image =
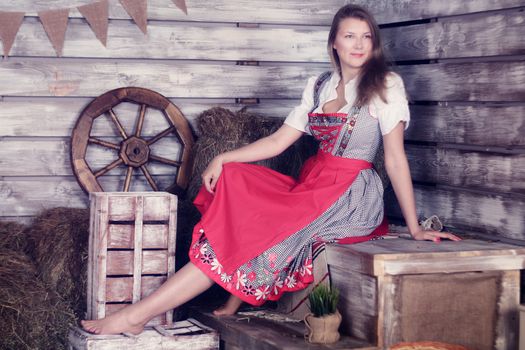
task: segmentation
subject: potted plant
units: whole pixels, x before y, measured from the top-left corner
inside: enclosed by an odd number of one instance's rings
[[[308,296],[310,313],[306,315],[304,319],[308,332],[305,337],[310,343],[333,343],[338,341],[340,337],[338,330],[341,322],[341,315],[337,309],[337,305],[339,298],[339,291],[334,288],[330,288],[324,284],[320,284],[313,289]]]

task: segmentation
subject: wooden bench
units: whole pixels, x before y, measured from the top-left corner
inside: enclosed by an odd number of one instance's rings
[[[338,350],[348,349],[359,350],[379,350],[381,349],[365,341],[346,336],[342,336],[338,342],[333,344],[309,344],[304,338],[305,328],[304,323],[291,319],[287,319],[285,315],[269,310],[262,310],[242,312],[232,316],[218,317],[207,311],[192,309],[191,316],[206,325],[216,330],[220,334],[221,350],[253,350],[257,349],[272,350],[325,350],[329,349]]]
[[[460,344],[477,350],[490,349],[509,350],[518,348],[518,314],[520,279],[520,271],[525,265],[525,248],[506,244],[476,240],[465,240],[458,242],[444,241],[439,244],[427,241],[417,241],[400,238],[393,238],[351,245],[331,245],[327,247],[327,256],[332,284],[341,290],[340,310],[343,316],[343,332],[355,338],[365,340],[381,349],[402,341],[414,341],[433,340]]]

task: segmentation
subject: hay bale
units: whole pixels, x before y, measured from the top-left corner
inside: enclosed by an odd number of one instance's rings
[[[240,139],[238,123],[235,122],[236,114],[230,110],[220,107],[214,107],[204,111],[198,116],[197,121],[198,121],[197,126],[200,136],[214,138],[221,138],[225,135],[228,135],[228,139]]]
[[[27,248],[27,227],[23,225],[16,222],[8,221],[0,221],[0,248],[4,248],[16,251],[24,252]]]
[[[259,116],[249,112],[244,108],[235,113],[220,107],[215,107],[201,113],[197,119],[197,126],[201,134],[194,146],[193,151],[195,156],[192,174],[188,189],[188,198],[193,199],[197,194],[201,185],[201,175],[211,160],[217,155],[243,146],[269,135],[279,129],[282,124],[282,119]],[[257,162],[255,163],[263,165],[285,174],[296,176],[302,163],[298,150],[294,146],[290,148],[277,157]]]
[[[303,162],[298,146],[298,141],[296,143],[277,156],[256,162],[254,164],[262,165],[279,172],[293,177],[297,177]],[[249,142],[253,142],[263,137],[269,136],[280,128],[283,124],[283,120],[277,118],[258,116],[260,115],[250,114],[241,109],[238,113],[243,115],[247,121],[246,126],[246,133],[250,140]]]
[[[37,270],[29,257],[19,252],[10,250],[2,247],[0,251],[0,328],[2,332],[0,339],[0,349],[66,349],[68,328],[75,322],[74,314],[65,302],[51,289],[37,277]]]
[[[83,318],[86,310],[87,270],[89,227],[89,209],[55,208],[43,211],[33,222],[28,231],[30,242],[30,253],[36,263],[39,277],[62,297],[67,302],[78,318]]]
[[[215,107],[204,111],[197,117],[197,125],[200,135],[193,148],[194,157],[194,161],[192,173],[188,188],[188,199],[193,200],[199,191],[201,184],[201,175],[211,160],[216,156],[220,154],[237,148],[249,142],[243,139],[244,128],[245,122],[239,121],[236,114],[222,107]]]

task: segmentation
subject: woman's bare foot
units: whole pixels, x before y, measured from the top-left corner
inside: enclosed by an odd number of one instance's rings
[[[130,333],[136,335],[140,334],[143,330],[146,322],[135,321],[130,312],[129,307],[127,307],[102,319],[96,320],[82,320],[81,324],[84,330],[94,334],[111,334]]]
[[[235,314],[241,305],[242,304],[242,300],[235,296],[231,295],[225,304],[219,308],[213,311],[213,314],[217,316],[229,316]]]

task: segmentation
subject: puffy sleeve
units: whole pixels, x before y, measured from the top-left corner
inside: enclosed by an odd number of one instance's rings
[[[374,97],[370,105],[370,112],[372,116],[378,119],[382,135],[385,135],[389,133],[396,127],[399,122],[405,122],[405,129],[408,128],[410,118],[410,114],[408,106],[408,102],[402,78],[397,73],[390,73],[386,79],[386,87],[385,96],[387,100],[386,104],[379,96]]]
[[[300,105],[296,106],[289,114],[285,120],[284,123],[298,130],[303,132],[307,132],[306,128],[308,121],[308,114],[313,107],[313,93],[314,85],[316,81],[317,77],[309,77],[306,86],[303,92],[301,101]]]

